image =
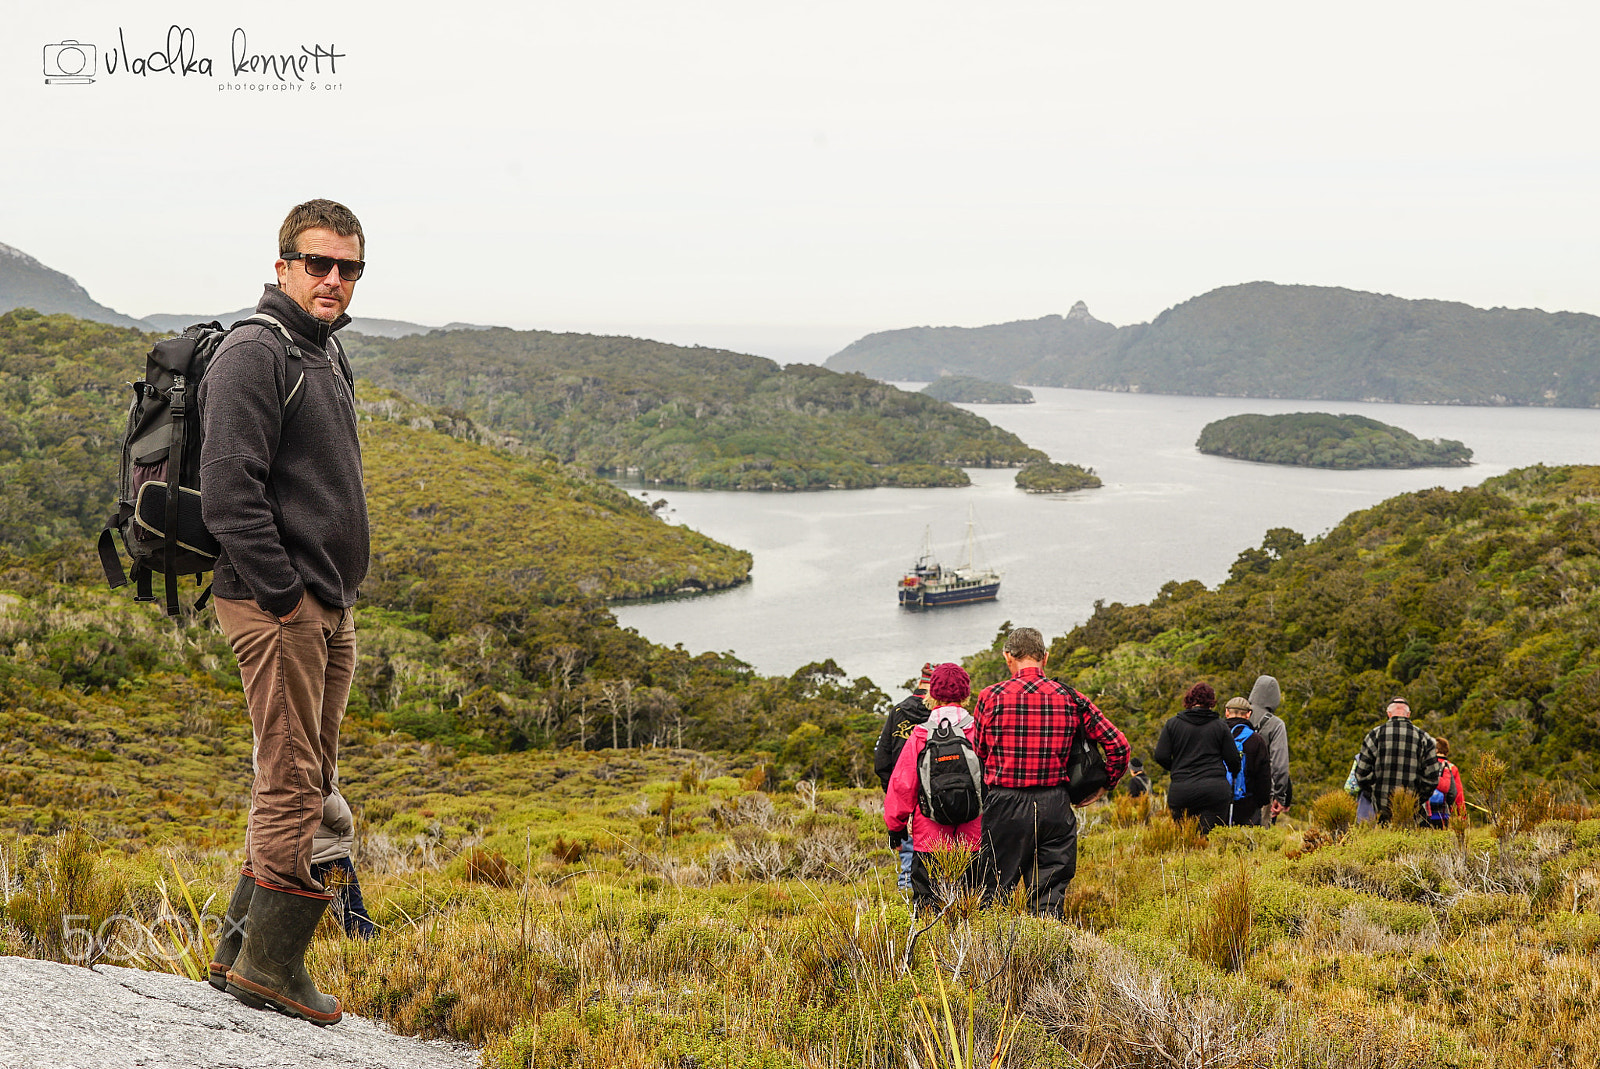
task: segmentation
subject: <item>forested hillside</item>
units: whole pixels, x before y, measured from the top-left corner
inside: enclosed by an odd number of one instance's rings
[[[358,374],[427,402],[459,409],[495,430],[543,447],[564,461],[598,473],[635,473],[647,481],[709,488],[761,490],[966,485],[964,466],[1013,466],[1044,457],[1011,434],[953,406],[854,375],[842,375],[809,365],[780,366],[765,358],[635,339],[497,329],[443,332],[405,338],[353,340],[348,349]]]
[[[1241,414],[1212,422],[1203,428],[1196,445],[1201,453],[1257,462],[1340,469],[1438,467],[1465,466],[1471,462],[1472,450],[1456,440],[1421,440],[1403,429],[1364,416],[1317,413],[1295,413],[1275,415]]]
[[[750,556],[655,518],[650,509],[609,484],[572,473],[545,454],[485,433],[464,416],[430,410],[391,392],[362,389],[357,395],[363,418],[364,473],[374,524],[374,587],[384,585],[396,601],[443,597],[463,584],[482,590],[492,578],[540,601],[641,596],[732,585],[748,576]],[[81,320],[18,310],[0,316],[0,549],[29,553],[96,535],[114,506],[119,448],[130,392],[124,382],[141,376],[152,336]],[[410,589],[420,581],[429,584],[426,596]]]
[[[929,378],[941,373],[999,377],[1014,383],[1188,395],[1461,404],[1590,407],[1600,404],[1600,316],[1533,309],[1480,309],[1456,302],[1407,299],[1340,288],[1256,282],[1217,289],[1166,310],[1150,323],[1117,328],[1077,314],[975,328],[923,327],[881,332],[859,340],[826,361],[829,368],[861,371],[883,378]]]
[[[1549,780],[1558,791],[1600,789],[1600,467],[1533,467],[1458,491],[1432,490],[1406,494],[1352,515],[1311,544],[1285,528],[1269,532],[1261,548],[1242,553],[1230,579],[1211,591],[1196,581],[1170,582],[1149,605],[1098,604],[1091,620],[1053,641],[1051,666],[1096,698],[1147,758],[1165,719],[1179,711],[1182,689],[1199,678],[1211,682],[1221,699],[1248,692],[1258,673],[1275,675],[1283,687],[1298,799],[1342,784],[1363,734],[1381,719],[1387,698],[1403,693],[1425,731],[1450,737],[1459,764],[1467,768],[1485,749],[1501,756],[1517,775]],[[975,665],[993,679],[997,655],[986,653]]]
[[[540,450],[501,439],[466,419],[363,384],[359,392],[366,482],[373,523],[373,570],[360,603],[361,656],[347,730],[349,781],[380,775],[387,789],[450,761],[449,753],[565,746],[684,745],[762,753],[801,774],[844,782],[868,779],[880,695],[867,681],[846,681],[824,655],[791,678],[760,678],[734,656],[664,649],[618,627],[601,600],[730,585],[748,576],[750,555],[659,520],[647,506],[605,482],[577,475]],[[166,836],[231,838],[242,819],[250,740],[235,668],[209,611],[173,624],[125,590],[107,591],[90,544],[111,505],[127,380],[141,373],[150,335],[23,309],[0,316],[0,630],[1,825],[44,832],[80,815],[96,830],[135,842]]]
[[[406,792],[413,783],[441,790],[458,755],[534,748],[688,746],[752,755],[747,760],[780,762],[789,775],[846,783],[872,781],[871,749],[885,697],[863,679],[852,684],[829,662],[808,666],[791,677],[760,678],[733,656],[662,648],[618,627],[608,611],[593,601],[548,605],[512,586],[488,605],[458,583],[432,598],[429,612],[414,612],[383,598],[387,585],[358,605],[359,663],[341,742],[342,779],[352,800]],[[209,612],[174,623],[122,591],[106,591],[92,552],[0,558],[0,829],[47,833],[80,819],[92,832],[128,847],[174,839],[197,845],[236,843],[248,804],[250,729],[234,659]]]

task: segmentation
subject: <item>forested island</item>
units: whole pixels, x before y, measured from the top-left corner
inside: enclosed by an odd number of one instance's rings
[[[1204,427],[1196,443],[1201,453],[1257,462],[1339,469],[1442,467],[1466,466],[1471,462],[1472,450],[1457,440],[1423,440],[1402,429],[1364,416],[1317,413],[1297,413],[1274,415],[1241,414],[1213,422]]]
[[[1035,402],[1031,391],[1020,387],[967,376],[948,375],[938,378],[923,388],[921,392],[942,401],[981,404],[1025,404]]]
[[[1069,463],[1037,462],[1026,466],[1015,476],[1015,485],[1030,493],[1058,493],[1102,487],[1102,482],[1093,469]]]
[[[594,473],[635,475],[646,482],[716,489],[795,490],[881,486],[960,486],[969,483],[963,467],[1018,466],[1044,457],[1012,434],[952,405],[853,374],[841,374],[810,365],[781,366],[761,357],[638,339],[498,329],[439,332],[394,339],[352,338],[347,347],[357,374],[431,404],[462,412],[486,426],[547,450],[564,462]]]
[[[1167,309],[1150,322],[1119,327],[1094,318],[1081,300],[1066,314],[978,327],[912,327],[869,334],[827,359],[826,366],[893,380],[929,380],[941,375],[968,375],[1021,384],[1184,395],[1458,404],[1593,407],[1600,405],[1600,316],[1510,308],[1479,309],[1457,302],[1409,299],[1342,288],[1253,282],[1220,288]]]

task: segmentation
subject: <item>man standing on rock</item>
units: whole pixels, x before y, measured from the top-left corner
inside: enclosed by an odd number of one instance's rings
[[[1066,890],[1077,869],[1077,822],[1068,791],[1068,765],[1074,741],[1081,732],[1104,749],[1108,786],[1083,801],[1087,806],[1113,789],[1129,767],[1130,748],[1126,739],[1084,695],[1043,675],[1049,654],[1039,630],[1025,627],[1010,631],[1002,650],[1010,678],[983,690],[973,713],[976,724],[972,745],[983,766],[985,787],[981,862],[987,897],[1009,894],[1020,880],[1028,887],[1028,908],[1035,914],[1061,917]]]
[[[312,200],[292,209],[279,231],[276,285],[267,285],[254,320],[232,331],[214,356],[198,390],[204,431],[201,459],[204,521],[221,546],[214,577],[217,619],[238,660],[254,733],[254,774],[243,873],[230,901],[209,981],[254,1008],[269,1008],[325,1026],[341,1020],[339,999],[319,993],[303,965],[305,952],[331,897],[312,874],[313,839],[336,781],[338,737],[356,663],[353,604],[369,563],[369,541],[352,374],[334,333],[351,321],[345,312],[364,269],[364,234],[351,210],[330,200]]]

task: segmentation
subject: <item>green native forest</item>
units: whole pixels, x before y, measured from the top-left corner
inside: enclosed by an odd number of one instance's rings
[[[1017,466],[1046,458],[1013,435],[955,407],[854,374],[841,374],[810,365],[781,366],[766,358],[636,339],[494,328],[355,340],[347,347],[356,373],[379,385],[397,388],[426,403],[461,411],[485,426],[546,450],[562,462],[593,473],[629,473],[651,482],[715,489],[788,490],[882,486],[957,486],[969,483],[963,467]]]
[[[1368,417],[1319,413],[1295,413],[1278,415],[1241,414],[1214,421],[1203,428],[1196,445],[1202,453],[1258,462],[1340,469],[1466,466],[1471,462],[1472,450],[1457,440],[1421,440],[1405,430]]]
[[[734,655],[663,647],[615,624],[607,600],[742,582],[750,556],[675,526],[592,473],[630,469],[693,485],[929,484],[968,463],[1019,464],[1039,457],[974,417],[856,376],[784,368],[737,354],[538,332],[483,331],[353,343],[374,548],[359,618],[360,658],[341,744],[341,782],[358,815],[355,856],[377,937],[349,941],[328,921],[308,961],[322,989],[402,1033],[473,1043],[486,1067],[860,1067],[1510,1067],[1600,1064],[1600,816],[1591,807],[1600,719],[1600,467],[1528,467],[1463,490],[1411,492],[1353,514],[1317,538],[1274,528],[1214,588],[1177,576],[1147,605],[1106,604],[1051,645],[1051,668],[1089,695],[1146,753],[1190,681],[1241,694],[1262,671],[1280,677],[1293,758],[1294,806],[1274,827],[1218,828],[1206,837],[1156,803],[1123,795],[1080,812],[1080,864],[1061,920],[1030,916],[1017,900],[983,905],[962,891],[963,853],[933,856],[938,908],[915,917],[896,886],[870,754],[891,698],[819,657],[790,676],[762,676]],[[208,609],[173,621],[105,585],[90,544],[109,510],[126,390],[154,336],[61,315],[0,314],[0,953],[83,963],[96,958],[203,979],[212,925],[236,877],[248,799],[252,738],[236,667]],[[1452,741],[1472,807],[1445,832],[1358,823],[1343,780],[1375,708],[1405,692],[1423,728]],[[999,636],[964,659],[978,688],[1003,676]]]

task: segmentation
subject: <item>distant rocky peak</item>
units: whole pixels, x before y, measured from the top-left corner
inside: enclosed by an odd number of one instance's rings
[[[1066,321],[1098,322],[1090,313],[1086,304],[1082,299],[1074,303],[1066,317]]]
[[[0,242],[0,254],[19,260],[26,264],[36,267],[44,267],[37,260],[21,250]]]

